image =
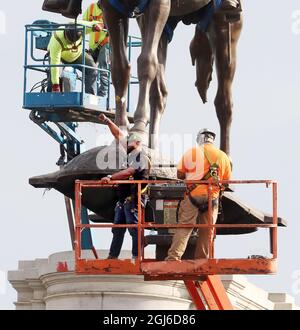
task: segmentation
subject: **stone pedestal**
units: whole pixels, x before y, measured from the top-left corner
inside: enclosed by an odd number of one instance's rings
[[[149,310],[164,309],[187,310],[193,307],[188,294],[182,282],[145,282],[143,277],[139,276],[113,276],[109,275],[103,276],[79,276],[74,273],[74,256],[73,252],[65,252],[52,255],[48,259],[38,260],[30,262],[19,262],[19,270],[9,272],[9,281],[18,293],[18,298],[15,304],[17,310],[28,310],[32,309],[37,310],[43,309],[48,310],[55,310],[53,309],[66,310],[82,309],[89,310]],[[120,257],[125,258],[130,258],[130,253],[125,253]],[[108,255],[107,251],[99,251],[99,255]],[[66,272],[57,272],[65,268]]]
[[[142,276],[114,276],[110,275],[100,276],[79,276],[74,273],[74,252],[63,252],[52,255],[47,259],[38,259],[34,261],[20,261],[18,270],[9,272],[8,280],[18,293],[16,305],[16,310],[149,310],[189,310],[194,308],[183,282],[177,281],[145,282]],[[285,294],[271,294],[248,282],[245,276],[224,276],[222,280],[235,309],[253,310],[296,309],[293,298]],[[122,258],[130,258],[130,253],[124,252]],[[108,255],[107,251],[99,251],[99,256]],[[91,257],[88,251],[86,257]]]

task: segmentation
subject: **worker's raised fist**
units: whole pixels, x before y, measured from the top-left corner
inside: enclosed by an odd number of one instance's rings
[[[60,85],[58,84],[53,84],[52,87],[52,92],[56,92],[60,93],[61,92]]]
[[[109,122],[109,118],[103,114],[102,113],[99,117],[99,121],[104,124],[108,124]]]
[[[103,23],[100,23],[93,25],[93,29],[92,27],[93,32],[99,32],[103,30],[104,26],[104,24]]]

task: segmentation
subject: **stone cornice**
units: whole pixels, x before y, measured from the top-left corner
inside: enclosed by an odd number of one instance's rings
[[[17,309],[113,309],[128,309],[129,305],[133,309],[194,309],[183,282],[175,281],[145,282],[142,276],[116,276],[112,275],[94,276],[77,276],[74,271],[74,252],[63,252],[52,255],[47,259],[38,259],[34,261],[19,261],[19,271],[12,271],[8,273],[8,279],[18,294],[18,300],[15,304]],[[297,309],[293,298],[283,293],[279,294],[269,293],[249,282],[245,276],[223,276],[222,281],[232,303],[236,309],[253,310]],[[68,271],[63,273],[57,271],[59,263],[65,265]],[[108,251],[100,251],[101,255],[106,255]]]

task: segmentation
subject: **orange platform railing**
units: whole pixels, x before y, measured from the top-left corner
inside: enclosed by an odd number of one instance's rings
[[[76,272],[79,274],[88,274],[143,275],[146,280],[197,280],[200,276],[230,274],[274,274],[277,270],[277,244],[278,226],[277,203],[277,183],[273,181],[269,180],[228,181],[212,182],[213,181],[200,182],[207,184],[208,194],[208,214],[210,220],[208,224],[185,225],[173,224],[159,224],[152,222],[146,222],[141,200],[142,192],[142,185],[147,184],[173,184],[177,181],[131,181],[115,181],[105,185],[99,181],[76,181],[75,186],[75,233],[76,239],[75,244]],[[208,259],[173,261],[159,261],[145,258],[144,247],[145,230],[161,229],[164,228],[171,229],[178,228],[213,228],[215,231],[219,228],[269,228],[270,232],[271,250],[272,256],[271,258],[219,259],[214,259],[214,239],[210,243],[210,254]],[[271,224],[262,223],[260,224],[213,224],[212,217],[212,187],[217,184],[228,185],[245,185],[262,184],[272,188],[273,220]],[[135,184],[138,188],[138,225],[93,224],[81,224],[82,195],[85,189],[92,188],[100,189],[109,186],[113,189],[122,184]],[[138,258],[135,260],[116,260],[94,259],[87,259],[83,257],[81,246],[81,237],[82,231],[89,228],[101,229],[110,228],[137,228],[138,232]],[[197,183],[201,183],[198,181],[189,181],[185,184]]]

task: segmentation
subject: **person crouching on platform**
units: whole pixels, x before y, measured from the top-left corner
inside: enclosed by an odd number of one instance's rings
[[[50,58],[50,65],[60,65],[61,63],[73,65],[77,64],[82,66],[83,62],[83,56],[85,56],[85,65],[91,67],[85,69],[85,92],[89,94],[96,95],[96,85],[98,73],[97,67],[91,55],[85,52],[83,48],[83,41],[82,30],[74,24],[69,24],[66,28],[54,32],[51,38],[48,46],[48,50]],[[61,92],[60,81],[60,67],[51,67],[51,74],[52,92]],[[101,31],[105,24],[98,22],[94,23],[82,22],[82,24],[86,26],[86,32],[90,33],[93,31]],[[77,70],[83,71],[83,67],[76,67]],[[77,21],[79,25],[81,22]]]
[[[108,184],[112,181],[120,181],[132,179],[135,180],[149,180],[149,176],[151,164],[149,159],[142,149],[142,137],[136,133],[131,133],[128,139],[119,127],[117,126],[109,119],[104,114],[99,117],[100,122],[107,125],[115,138],[127,151],[127,158],[125,162],[122,166],[124,170],[109,176],[105,177],[100,181],[104,184]],[[138,225],[138,193],[136,184],[120,184],[117,189],[118,191],[118,201],[115,210],[114,224],[119,225]],[[108,258],[109,259],[118,259],[123,244],[126,228],[112,228],[113,237]],[[129,232],[132,238],[132,259],[135,260],[138,256],[138,232],[137,228],[128,228]],[[146,185],[142,187],[144,189]]]
[[[197,140],[198,146],[191,149],[184,155],[179,163],[177,171],[177,175],[180,180],[201,181],[215,181],[230,180],[231,176],[231,163],[229,158],[225,153],[214,146],[216,135],[211,130],[203,129],[198,135]],[[185,197],[180,206],[178,223],[179,225],[196,224],[198,219],[202,225],[211,223],[208,216],[208,188],[207,184],[188,184]],[[166,260],[180,260],[185,252],[193,228],[177,228]],[[209,258],[209,247],[214,238],[214,229],[199,228],[198,233],[197,243],[195,251],[195,259],[204,259]],[[212,223],[216,225],[219,211],[219,196],[222,188],[217,185],[212,185]]]

